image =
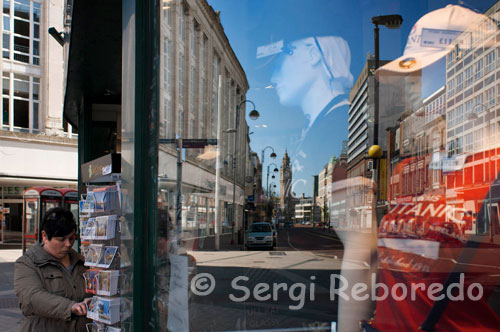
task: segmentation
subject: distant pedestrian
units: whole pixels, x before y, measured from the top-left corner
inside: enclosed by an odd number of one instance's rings
[[[15,293],[19,300],[21,309],[25,317],[22,323],[21,331],[53,332],[58,331],[86,331],[86,320],[85,285],[83,275],[86,269],[84,265],[84,258],[72,249],[76,236],[77,227],[72,213],[65,209],[58,207],[49,210],[42,219],[41,228],[42,242],[33,246],[21,257],[15,262],[14,287]]]

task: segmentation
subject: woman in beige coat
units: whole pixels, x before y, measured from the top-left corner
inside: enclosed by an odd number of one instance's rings
[[[21,309],[25,317],[20,331],[52,332],[57,331],[87,331],[85,326],[88,321],[85,316],[87,311],[85,297],[85,285],[83,275],[85,270],[83,257],[74,251],[72,247],[76,237],[76,224],[71,212],[62,208],[54,208],[49,210],[43,218],[41,228],[42,244],[36,244],[15,262],[14,289],[19,300]]]

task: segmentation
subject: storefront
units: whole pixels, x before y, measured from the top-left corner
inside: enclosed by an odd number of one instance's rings
[[[497,28],[499,3],[483,0],[475,8],[424,1],[367,2],[323,1],[228,1],[218,0],[108,1],[68,0],[71,22],[64,47],[68,55],[65,119],[78,130],[80,214],[82,250],[94,274],[88,288],[94,297],[88,316],[94,320],[93,331],[108,326],[127,331],[245,331],[359,331],[360,325],[382,331],[467,331],[473,329],[494,330],[498,328],[498,260],[500,229],[496,189],[474,192],[474,213],[458,212],[460,195],[447,190],[466,192],[465,181],[495,187],[499,173],[498,162],[483,163],[473,157],[476,151],[491,150],[499,136],[498,90],[500,35]],[[321,229],[283,219],[283,229],[268,216],[292,216],[299,197],[312,199],[312,210],[332,217],[331,228]],[[453,161],[469,154],[474,176],[451,188],[446,179],[451,170],[447,162],[430,161],[432,155],[442,155]],[[352,178],[342,172],[323,172],[321,180],[324,205],[313,201],[314,179],[331,159],[355,162],[346,169],[363,169]],[[487,227],[481,234],[461,231],[463,224]],[[434,108],[429,100],[444,93],[446,103]],[[110,284],[100,285],[94,275],[109,276]],[[364,149],[379,144],[381,154],[370,154]],[[246,250],[249,239],[265,250]],[[273,161],[281,173],[268,171]],[[494,204],[497,214],[485,211]],[[366,65],[370,73],[358,76]],[[250,207],[261,213],[258,221]],[[438,136],[426,140],[430,131]]]

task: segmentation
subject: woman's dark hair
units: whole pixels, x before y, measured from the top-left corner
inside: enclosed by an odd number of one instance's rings
[[[64,208],[60,207],[54,207],[56,208],[49,209],[43,217],[42,219],[40,231],[40,241],[41,239],[41,231],[45,231],[49,240],[50,240],[54,237],[63,237],[68,235],[72,232],[76,230],[76,223],[73,214],[68,210]]]

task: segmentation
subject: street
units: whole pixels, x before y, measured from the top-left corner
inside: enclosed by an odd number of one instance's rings
[[[329,330],[332,322],[337,321],[337,301],[330,298],[330,290],[339,283],[334,276],[340,273],[342,254],[342,246],[335,233],[303,227],[278,229],[278,246],[272,251],[259,251],[189,252],[197,261],[197,275],[210,273],[215,284],[213,291],[207,295],[199,296],[191,294],[189,318],[191,331],[263,330],[281,328],[294,328],[303,331]],[[364,264],[353,263],[353,268],[366,269]]]
[[[0,250],[0,323],[1,321],[0,330],[2,332],[15,332],[20,330],[20,321],[22,320],[23,316],[18,306],[18,301],[14,294],[13,287],[14,266],[14,262],[21,254],[21,250],[13,249],[15,250],[5,249]]]

